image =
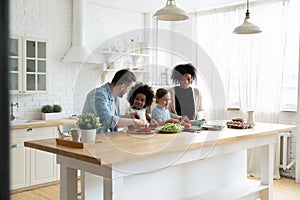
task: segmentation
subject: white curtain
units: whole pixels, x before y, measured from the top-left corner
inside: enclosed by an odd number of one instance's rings
[[[231,33],[235,27],[241,24],[245,16],[245,8],[232,9],[232,7],[225,8],[203,14],[199,13],[197,17],[197,41],[204,49],[212,59],[221,75],[229,106],[234,102],[238,102],[241,111],[254,110],[255,112],[256,121],[265,122],[278,122],[281,92],[285,59],[286,43],[289,5],[289,1],[274,1],[268,4],[264,4],[250,5],[250,21],[258,26],[262,29],[262,33],[250,35],[239,35]],[[258,148],[248,152],[248,172],[252,175],[259,176],[259,161]],[[278,161],[275,161],[274,174],[274,178],[279,178],[279,170]]]
[[[273,122],[278,122],[279,105],[285,54],[285,43],[287,31],[286,25],[287,23],[288,3],[279,2],[271,4],[259,5],[250,7],[250,20],[255,24],[260,26],[263,32],[259,34],[247,35],[239,35],[231,33],[235,27],[241,24],[245,16],[245,9],[243,8],[232,11],[231,7],[227,11],[197,17],[197,24],[198,30],[197,35],[198,43],[205,49],[216,65],[222,77],[222,80],[225,87],[228,97],[236,95],[230,93],[238,93],[238,97],[240,101],[240,108],[244,111],[251,109],[255,110],[256,117],[258,121]]]

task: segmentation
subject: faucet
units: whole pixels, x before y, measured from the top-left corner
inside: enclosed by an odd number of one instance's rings
[[[10,119],[11,121],[15,119],[16,118],[13,113],[13,108],[14,106],[19,107],[19,106],[18,102],[14,104],[15,103],[11,102],[10,107]]]

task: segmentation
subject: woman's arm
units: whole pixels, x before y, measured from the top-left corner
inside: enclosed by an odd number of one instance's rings
[[[195,110],[194,119],[201,119],[205,118],[204,115],[202,104],[202,96],[200,92],[197,88],[193,88],[193,92],[194,100]]]
[[[168,108],[171,114],[174,114],[174,116],[177,116],[176,108],[175,104],[176,106],[175,96],[175,92],[174,87],[173,87],[168,90],[168,91],[170,95],[171,99],[170,97],[170,102]]]

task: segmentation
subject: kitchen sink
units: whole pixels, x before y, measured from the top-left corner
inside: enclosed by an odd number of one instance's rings
[[[25,124],[32,124],[41,123],[45,123],[45,121],[43,120],[14,120],[10,122],[10,125],[14,125]]]

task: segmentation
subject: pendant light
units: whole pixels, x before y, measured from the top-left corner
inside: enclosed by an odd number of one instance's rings
[[[249,6],[249,0],[247,0],[247,7],[246,16],[244,20],[244,23],[234,29],[233,33],[238,34],[254,34],[262,32],[259,27],[250,22],[249,21],[250,17]]]
[[[167,0],[166,6],[162,8],[155,12],[155,13],[153,16],[154,19],[165,21],[179,21],[188,19],[189,17],[185,11],[181,9],[176,6],[175,0]]]

